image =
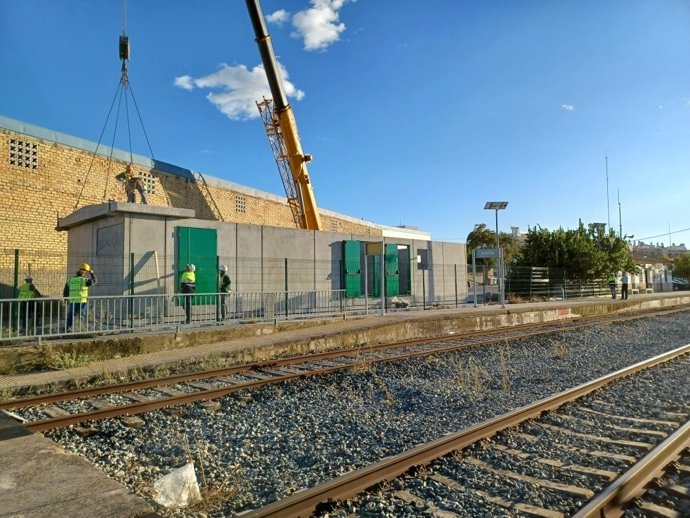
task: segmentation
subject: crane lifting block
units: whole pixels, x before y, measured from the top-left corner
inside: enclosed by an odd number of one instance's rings
[[[121,60],[129,60],[130,49],[128,36],[122,34],[119,38],[119,56]]]

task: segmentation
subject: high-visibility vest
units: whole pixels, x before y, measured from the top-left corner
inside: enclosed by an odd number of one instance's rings
[[[611,276],[610,278],[609,276],[608,283],[611,284],[616,284],[617,282],[617,278],[615,276]]]
[[[35,298],[36,295],[33,289],[31,289],[31,283],[27,282],[21,286],[19,287],[19,291],[18,298],[20,299],[24,299]]]
[[[75,276],[70,278],[68,282],[69,294],[69,301],[72,303],[83,303],[87,302],[88,292],[88,287],[85,282],[87,282],[85,278],[80,276]]]
[[[181,290],[183,293],[187,292],[187,293],[195,291],[195,272],[190,271],[186,269],[181,275],[180,282],[181,280]]]

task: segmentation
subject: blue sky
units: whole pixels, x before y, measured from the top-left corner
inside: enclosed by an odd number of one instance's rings
[[[573,228],[582,222],[608,222],[619,231],[619,192],[623,233],[666,244],[690,242],[690,3],[686,0],[356,0],[262,0],[262,6],[296,118],[304,150],[315,157],[309,168],[318,207],[387,225],[409,224],[431,232],[433,239],[463,242],[477,222],[494,228],[494,212],[482,210],[487,200],[509,200],[509,207],[498,216],[501,231],[519,227]],[[118,39],[125,25],[131,46],[128,78],[155,158],[274,194],[285,195],[254,100],[270,96],[244,0],[50,0],[0,0],[0,65],[0,114],[96,142],[105,125],[103,141],[128,150],[123,110],[115,132],[115,114],[106,119],[120,81]],[[129,107],[133,152],[151,156],[131,101]],[[605,157],[608,161],[608,204]]]

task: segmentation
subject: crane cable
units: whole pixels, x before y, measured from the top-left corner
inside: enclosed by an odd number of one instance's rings
[[[122,62],[121,69],[121,74],[116,91],[95,149],[92,155],[91,161],[73,210],[77,210],[93,166],[96,156],[116,102],[117,100],[117,113],[115,119],[113,135],[110,148],[110,154],[108,158],[108,166],[102,200],[106,200],[108,185],[113,158],[115,141],[123,98],[130,158],[130,162],[133,162],[132,142],[127,91],[130,93],[152,160],[154,156],[138,105],[128,76],[127,63],[129,59],[129,39],[126,33],[126,13],[127,9],[126,0],[123,0],[123,17],[122,21],[123,27],[122,34],[119,38],[119,55]]]

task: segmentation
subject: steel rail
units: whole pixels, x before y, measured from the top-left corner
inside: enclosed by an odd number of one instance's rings
[[[282,500],[273,503],[259,509],[243,513],[242,518],[285,518],[310,516],[320,505],[330,501],[340,501],[350,498],[375,485],[399,476],[415,466],[424,465],[453,451],[460,450],[480,440],[490,437],[503,430],[516,426],[545,412],[586,395],[614,380],[673,359],[690,352],[690,344],[681,347],[635,364],[534,403],[435,440],[326,482],[309,489],[302,490]]]
[[[15,399],[0,403],[0,409],[14,409],[37,405],[107,394],[111,394],[160,386],[195,381],[241,373],[253,370],[258,370],[290,365],[296,365],[346,356],[353,356],[385,350],[445,341],[470,340],[477,336],[484,339],[467,344],[459,344],[453,347],[436,349],[426,353],[444,352],[469,345],[470,346],[480,345],[504,339],[506,330],[493,330],[489,332],[475,331],[462,335],[445,336],[432,338],[411,340],[387,344],[369,345],[346,350],[341,349],[286,358],[246,364],[192,373],[187,373],[152,379],[128,382],[106,386],[94,387]],[[525,327],[511,328],[514,335],[507,337],[511,339],[531,336],[536,334],[551,333],[553,329],[544,330],[533,333],[516,333],[520,330],[524,331]],[[540,324],[529,324],[530,327],[538,327]]]
[[[360,361],[334,366],[318,367],[296,373],[288,373],[281,375],[270,374],[270,377],[248,382],[239,382],[223,387],[208,389],[146,401],[139,401],[126,405],[101,407],[90,411],[27,422],[23,425],[28,429],[35,432],[66,427],[84,422],[129,415],[136,415],[172,406],[214,399],[242,390],[256,388],[260,386],[347,370],[358,367],[362,362],[370,364],[389,362],[445,353],[496,341],[496,336],[491,336],[479,342],[455,344],[449,347],[429,349],[380,358],[365,358]],[[385,344],[380,347],[372,346],[350,351],[335,351],[306,356],[301,361],[293,358],[269,362],[256,369],[251,369],[244,366],[213,370],[214,376],[231,373],[247,373],[251,376],[251,370],[260,371],[264,369],[299,363],[315,363],[332,357],[353,356],[366,352],[376,352],[383,349],[400,348],[411,345],[436,341],[425,339],[397,344]],[[98,395],[123,391],[122,387],[139,389],[164,385],[159,379],[107,387],[102,391],[97,388],[77,391],[80,397]],[[21,401],[24,407],[33,404],[44,403],[74,398],[73,393],[49,395],[42,401],[40,396],[36,398],[27,398]],[[503,339],[516,339],[549,333],[554,331],[541,329],[536,332],[520,334]],[[13,409],[19,406],[9,401],[7,408]],[[446,337],[444,341],[462,339],[462,337]],[[177,380],[186,375],[169,377]],[[191,379],[205,379],[193,375]],[[589,325],[583,322],[582,326]]]
[[[281,375],[272,375],[263,379],[247,382],[240,382],[224,387],[208,389],[147,401],[139,401],[129,404],[95,409],[91,411],[49,418],[25,423],[25,427],[34,432],[67,427],[79,423],[127,415],[136,415],[172,406],[219,398],[241,390],[257,388],[264,385],[273,384],[296,379],[317,376],[355,368],[361,364],[357,362],[329,367],[319,367],[296,373],[288,373]],[[369,364],[397,361],[452,351],[467,346],[464,344],[438,349],[410,352],[399,355],[377,358],[368,358],[362,361]],[[473,343],[469,346],[481,345]],[[313,359],[308,361],[317,362]]]
[[[661,474],[668,465],[679,457],[683,450],[690,446],[690,422],[687,422],[657,446],[623,475],[615,481],[573,516],[573,518],[617,517],[623,514],[625,506],[635,498],[643,494],[646,485]]]
[[[438,342],[464,340],[471,340],[477,337],[481,339],[469,345],[480,345],[507,338],[513,339],[554,332],[554,326],[559,331],[563,329],[574,329],[593,323],[578,320],[576,321],[564,321],[530,324],[504,329],[495,329],[488,331],[472,331],[464,334],[409,340],[394,343],[369,345],[346,350],[340,349],[318,353],[312,353],[288,358],[271,360],[190,373],[186,373],[146,380],[135,381],[106,386],[94,387],[15,399],[0,403],[0,409],[13,409],[79,398],[137,390],[159,386],[194,381],[235,374],[252,370],[272,368],[279,366],[300,364],[345,356],[352,356],[372,352]],[[438,349],[438,352],[445,352],[452,348]],[[537,328],[536,332],[530,333],[529,329]]]
[[[430,339],[423,339],[387,344],[365,346],[347,350],[336,350],[281,359],[274,359],[263,362],[258,362],[191,373],[187,373],[146,380],[135,381],[112,385],[88,388],[43,395],[33,396],[0,402],[0,409],[13,409],[92,396],[124,392],[141,389],[220,377],[255,370],[267,369],[282,366],[315,362],[338,357],[359,355],[365,353],[394,348],[399,348],[427,343],[457,339],[465,337],[451,336]],[[486,341],[494,341],[489,337]]]
[[[254,388],[271,382],[284,381],[306,376],[320,374],[316,371],[286,375],[275,379],[259,380],[226,387],[189,393],[143,402],[137,402],[127,405],[116,406],[97,409],[93,411],[62,416],[24,423],[25,427],[34,432],[62,428],[87,421],[99,420],[126,415],[127,416],[150,412],[162,408],[218,398],[240,390]],[[335,367],[331,370],[341,369],[339,367]]]
[[[522,325],[509,328],[495,329],[487,331],[472,331],[463,334],[410,340],[387,344],[369,345],[346,350],[340,349],[318,353],[312,353],[289,358],[250,363],[241,365],[191,373],[185,373],[158,378],[97,387],[92,387],[70,391],[33,396],[0,402],[0,409],[9,410],[86,397],[125,392],[166,385],[195,381],[241,373],[252,370],[270,369],[275,367],[313,362],[339,357],[359,355],[379,351],[438,342],[481,339],[470,343],[462,343],[446,348],[440,348],[418,354],[411,353],[407,356],[398,357],[396,359],[448,352],[470,346],[475,346],[506,339],[517,339],[555,332],[574,330],[592,325],[628,320],[688,310],[675,308],[670,310],[638,313],[624,316],[599,315],[572,320],[563,320]],[[537,328],[532,333],[528,330]]]

